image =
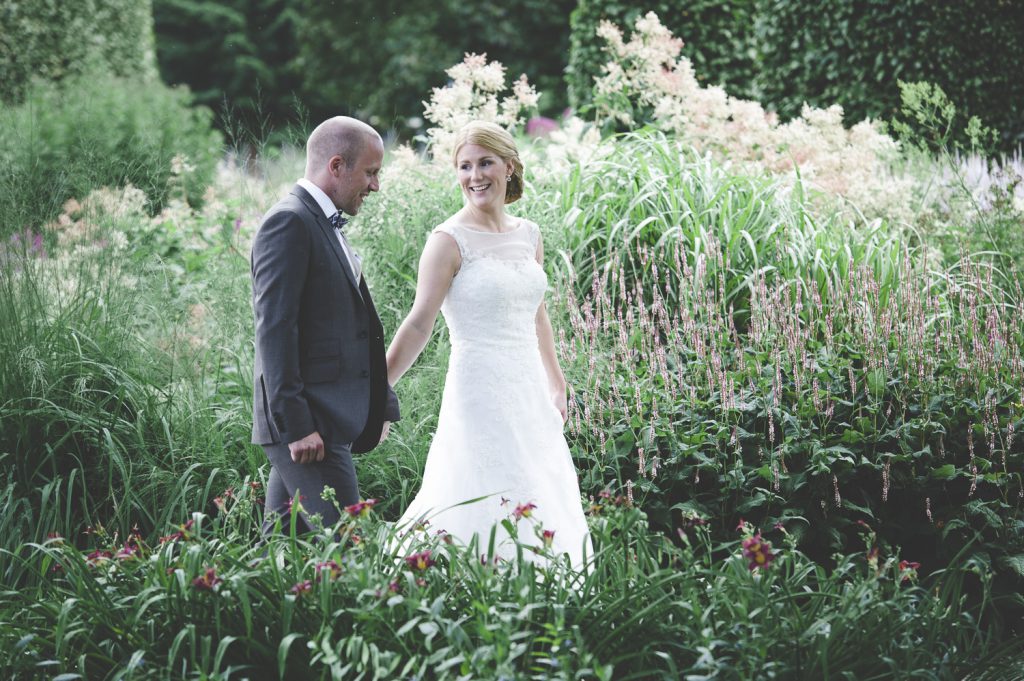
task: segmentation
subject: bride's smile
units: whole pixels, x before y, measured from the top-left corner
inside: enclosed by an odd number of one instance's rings
[[[507,180],[512,171],[511,165],[483,146],[472,144],[465,144],[459,152],[456,164],[459,182],[467,202],[476,209],[492,212],[504,206]]]

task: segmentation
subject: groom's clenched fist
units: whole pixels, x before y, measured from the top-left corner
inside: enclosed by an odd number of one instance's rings
[[[318,462],[324,460],[324,446],[323,441],[318,432],[314,432],[298,441],[290,443],[288,445],[292,461],[301,464],[310,463],[316,461]]]

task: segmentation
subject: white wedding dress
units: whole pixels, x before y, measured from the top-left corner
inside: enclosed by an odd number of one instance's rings
[[[426,518],[428,532],[444,531],[465,545],[477,534],[481,553],[486,552],[492,528],[497,525],[495,554],[506,560],[515,557],[515,548],[500,521],[508,518],[515,526],[520,544],[543,547],[546,531],[554,533],[545,538],[556,556],[567,552],[574,567],[581,568],[592,552],[576,473],[564,435],[561,416],[553,404],[538,345],[535,317],[547,289],[547,276],[535,258],[540,232],[535,224],[521,219],[517,227],[505,233],[491,233],[445,223],[435,229],[451,236],[457,244],[463,260],[440,309],[450,332],[451,352],[437,428],[428,453],[422,487],[398,523],[400,531],[411,531]],[[523,554],[538,563],[547,562],[528,550]],[[480,497],[486,498],[466,505],[460,503]]]

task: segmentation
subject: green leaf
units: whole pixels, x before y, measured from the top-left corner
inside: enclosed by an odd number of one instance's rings
[[[933,478],[944,480],[948,480],[954,478],[956,475],[956,467],[952,464],[947,464],[931,470],[931,473]]]
[[[285,672],[287,664],[287,659],[288,653],[293,642],[302,636],[298,632],[289,634],[282,639],[278,647],[278,655],[277,653],[278,662],[279,678],[285,678]]]
[[[1006,556],[1002,556],[997,560],[997,564],[1005,569],[1011,570],[1021,577],[1024,577],[1024,554],[1016,554],[1018,555]]]

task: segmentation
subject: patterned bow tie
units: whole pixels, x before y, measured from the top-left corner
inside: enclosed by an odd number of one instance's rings
[[[341,215],[340,211],[339,211],[329,217],[329,221],[332,226],[333,227],[340,230],[347,224],[348,220]]]

